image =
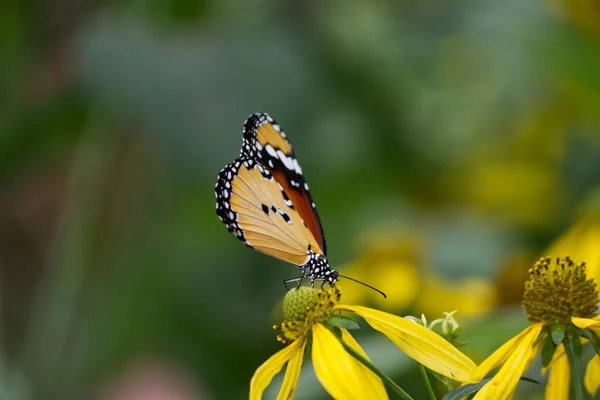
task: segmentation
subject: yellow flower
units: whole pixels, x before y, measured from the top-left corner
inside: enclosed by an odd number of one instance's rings
[[[363,318],[372,327],[382,333],[408,355],[431,370],[460,382],[473,383],[479,380],[477,368],[473,362],[446,340],[432,331],[410,320],[366,307],[340,304],[341,294],[338,286],[327,290],[302,287],[290,290],[284,299],[284,322],[275,328],[282,331],[277,340],[287,345],[258,368],[250,383],[250,400],[259,399],[276,374],[287,364],[286,370],[278,399],[293,398],[308,342],[312,342],[311,357],[318,380],[332,397],[338,399],[388,399],[387,394],[380,378],[350,354],[344,347],[342,341],[368,361],[367,356],[351,335],[349,331],[334,324],[333,320],[341,318],[341,312],[350,312]],[[341,338],[337,336],[331,326],[338,326]]]
[[[482,377],[498,366],[504,364],[496,375],[477,393],[474,399],[478,400],[489,399],[500,400],[510,398],[520,378],[537,354],[545,340],[554,340],[549,333],[552,328],[563,326],[567,332],[571,327],[586,328],[599,323],[594,319],[597,307],[598,292],[594,280],[587,277],[585,263],[575,264],[568,257],[553,264],[549,258],[541,258],[530,271],[530,278],[526,283],[522,307],[533,323],[498,349],[479,366],[479,371]],[[568,398],[570,370],[563,342],[560,342],[554,353],[552,359],[545,370],[551,369],[546,390],[546,400],[563,399]]]

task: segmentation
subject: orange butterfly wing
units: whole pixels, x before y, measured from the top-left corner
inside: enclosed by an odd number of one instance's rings
[[[244,159],[238,159],[223,169],[220,173],[216,188],[217,204],[217,213],[219,217],[227,226],[228,230],[250,247],[264,253],[299,266],[306,264],[309,260],[309,250],[318,248],[318,245],[299,214],[294,208],[287,205],[282,187],[270,172],[256,161]]]
[[[296,158],[291,144],[278,124],[266,113],[251,115],[244,124],[244,141],[241,154],[242,158],[255,159],[268,169],[283,189],[282,193],[288,198],[284,199],[301,217],[318,244],[320,251],[325,255],[327,254],[326,243],[323,228],[307,184],[304,179],[302,170]]]

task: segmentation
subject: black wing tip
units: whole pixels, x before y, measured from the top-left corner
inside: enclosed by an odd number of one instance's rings
[[[270,117],[270,116],[268,113],[264,112],[258,112],[249,115],[246,120],[247,121],[251,119],[258,119]]]
[[[248,116],[244,122],[244,131],[245,133],[254,131],[261,125],[266,122],[268,122],[272,124],[276,123],[272,117],[268,113],[265,112],[261,113],[254,113]]]

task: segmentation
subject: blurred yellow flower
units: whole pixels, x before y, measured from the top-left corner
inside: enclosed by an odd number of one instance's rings
[[[468,171],[461,185],[461,200],[469,206],[501,217],[514,224],[536,228],[545,226],[549,221],[548,215],[552,215],[557,208],[559,199],[556,174],[552,174],[547,166],[541,164],[535,158],[531,160],[506,159],[500,160],[486,159]]]
[[[600,241],[600,191],[595,191],[589,197],[581,209],[579,217],[576,223],[550,245],[545,254],[568,254],[573,258],[586,261],[589,276],[600,283]]]
[[[523,374],[546,341],[550,340],[556,347],[552,354],[552,358],[544,370],[551,369],[546,390],[546,400],[568,399],[569,393],[569,362],[565,354],[565,340],[565,334],[557,344],[558,337],[549,333],[559,327],[564,332],[573,331],[572,327],[587,328],[598,323],[594,318],[596,317],[598,293],[594,280],[587,277],[585,263],[576,264],[568,257],[553,264],[549,257],[540,259],[530,271],[530,278],[526,283],[522,307],[533,323],[520,333],[507,342],[480,364],[479,370],[482,377],[498,366],[504,364],[496,375],[475,395],[474,400],[501,400],[510,398]],[[589,381],[594,381],[594,376]]]
[[[387,395],[381,379],[374,373],[350,354],[343,343],[368,360],[367,356],[347,330],[334,324],[334,319],[339,317],[342,311],[350,312],[363,318],[370,326],[384,334],[405,353],[429,369],[457,381],[472,383],[479,381],[478,369],[473,362],[446,340],[432,331],[408,319],[365,307],[340,304],[341,294],[338,286],[327,290],[302,287],[290,290],[284,300],[284,322],[275,328],[282,331],[277,339],[287,345],[258,368],[250,383],[250,399],[260,399],[275,375],[287,364],[287,368],[279,394],[277,399],[290,399],[295,392],[307,344],[312,341],[311,356],[317,378],[332,397],[339,399],[388,399]],[[334,333],[333,326],[340,330],[340,338]]]
[[[596,35],[600,35],[600,9],[596,0],[553,0],[551,3],[557,11],[564,13],[576,26]]]
[[[496,306],[501,307],[517,305],[521,303],[523,295],[523,287],[529,276],[528,271],[531,266],[531,260],[537,256],[534,252],[527,250],[521,250],[510,254],[504,262],[495,280],[496,290]]]
[[[500,222],[523,227],[537,229],[550,227],[557,210],[563,201],[563,193],[560,189],[561,181],[557,166],[561,160],[565,137],[565,125],[568,120],[569,111],[562,100],[548,102],[533,109],[525,109],[521,116],[515,118],[515,124],[500,136],[483,139],[442,176],[438,184],[438,189],[443,195],[445,201],[457,202],[476,211],[480,211],[498,218]]]
[[[355,261],[340,268],[343,274],[368,283],[386,293],[387,299],[382,298],[378,293],[359,285],[350,285],[344,288],[344,298],[349,303],[363,303],[370,302],[385,310],[392,310],[399,311],[405,309],[414,302],[421,289],[421,282],[416,264],[419,250],[418,239],[413,236],[399,236],[386,232],[372,233],[358,240],[358,250],[359,258]]]
[[[416,236],[399,236],[384,231],[360,239],[360,256],[356,261],[341,268],[342,273],[370,284],[386,293],[387,299],[367,288],[357,285],[345,286],[344,299],[350,303],[370,302],[387,311],[401,311],[410,307],[427,315],[439,315],[448,310],[459,310],[462,317],[473,317],[483,315],[494,307],[496,296],[495,289],[489,281],[481,278],[468,277],[456,282],[449,282],[443,279],[432,271],[417,267],[423,255],[423,239]]]
[[[496,294],[495,287],[487,280],[481,278],[471,277],[464,278],[456,282],[452,282],[444,281],[432,273],[429,273],[423,280],[423,289],[418,298],[415,305],[415,309],[427,315],[439,315],[445,310],[459,310],[461,315],[465,317],[474,317],[484,315],[494,307],[496,302]]]

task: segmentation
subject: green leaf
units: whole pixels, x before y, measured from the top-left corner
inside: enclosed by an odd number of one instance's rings
[[[541,358],[543,367],[544,367],[548,366],[552,359],[557,346],[554,341],[549,335],[544,341],[541,347]]]
[[[353,319],[349,317],[341,315],[334,315],[327,320],[327,324],[328,324],[334,327],[343,328],[349,330],[354,330],[361,329],[357,322]]]
[[[551,328],[551,329],[550,333],[553,341],[556,346],[560,345],[563,341],[565,337],[566,333],[566,326],[564,325],[556,325]]]
[[[305,364],[310,357],[312,350],[312,340],[309,340],[305,348],[305,350],[303,356],[303,365]]]
[[[533,347],[537,346],[546,336],[548,329],[549,328],[544,328],[540,333],[534,342],[532,346]]]
[[[573,398],[576,400],[584,400],[583,389],[583,380],[581,375],[579,369],[578,363],[575,354],[574,345],[574,341],[579,342],[579,346],[581,347],[580,340],[578,336],[574,338],[569,334],[564,342],[565,349],[569,363],[570,375],[572,387],[574,388],[575,397]]]
[[[577,335],[572,337],[572,340],[574,352],[577,358],[580,358],[581,356],[582,350],[582,346],[580,337]]]

